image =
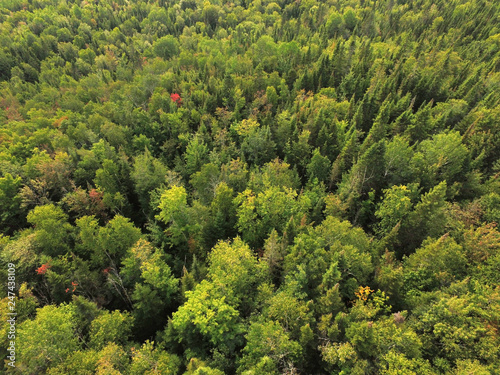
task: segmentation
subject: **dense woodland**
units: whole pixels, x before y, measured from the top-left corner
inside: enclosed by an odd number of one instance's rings
[[[7,263],[15,263],[17,288],[16,369],[3,364],[6,374],[195,374],[199,375],[336,374],[500,374],[500,160],[500,2],[493,0],[233,0],[137,0],[0,0],[0,244],[2,285],[7,285]],[[7,288],[0,289],[0,358],[7,359]]]

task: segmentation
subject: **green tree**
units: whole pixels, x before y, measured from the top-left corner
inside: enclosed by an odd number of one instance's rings
[[[246,337],[247,343],[243,351],[243,356],[240,363],[240,372],[246,370],[250,373],[261,374],[265,373],[272,374],[277,374],[281,371],[289,371],[296,370],[296,366],[300,361],[302,350],[299,343],[290,339],[289,335],[279,323],[272,321],[252,322]]]
[[[179,53],[179,44],[177,39],[171,35],[167,35],[160,38],[153,43],[153,48],[155,55],[164,59],[167,60],[172,58]]]
[[[429,241],[403,261],[404,279],[404,287],[408,292],[409,295],[423,291],[429,291],[435,289],[440,289],[449,285],[456,280],[461,280],[466,274],[466,270],[467,260],[462,247],[446,235],[435,241]]]
[[[241,310],[247,314],[253,310],[252,302],[253,296],[257,286],[265,280],[265,265],[258,262],[256,256],[244,242],[237,238],[231,244],[227,242],[219,242],[213,249],[209,255],[208,277],[214,285],[216,285],[220,292],[227,296],[226,300],[234,306],[240,306]]]
[[[161,184],[165,182],[165,177],[167,173],[167,168],[161,161],[153,157],[152,156],[148,149],[146,149],[143,155],[138,155],[135,159],[133,169],[131,173],[131,177],[134,182],[135,190],[139,197],[143,209],[147,211],[149,208],[149,193],[153,190],[161,186]]]
[[[242,155],[249,164],[261,165],[274,159],[276,155],[275,153],[276,145],[272,138],[271,132],[268,126],[255,129],[249,132],[248,135],[245,135],[241,145],[241,149]]]
[[[187,243],[191,233],[196,230],[197,224],[192,221],[190,216],[187,203],[187,193],[184,187],[174,185],[162,193],[159,206],[160,211],[156,218],[168,225],[167,233],[169,237],[169,241],[174,245],[179,245],[182,243]]]
[[[380,233],[387,234],[410,213],[413,206],[412,201],[412,197],[416,193],[411,189],[404,185],[399,186],[394,186],[389,189],[384,189],[384,196],[382,201],[379,205],[375,215],[380,221],[379,223]]]
[[[311,205],[311,201],[307,195],[298,195],[293,189],[281,189],[277,187],[271,187],[260,193],[255,194],[250,190],[246,190],[238,195],[235,199],[235,203],[238,205],[237,212],[238,219],[237,226],[241,233],[243,239],[253,246],[261,246],[265,237],[275,228],[279,233],[283,233],[286,225],[293,218],[297,220],[303,219]]]
[[[180,358],[173,354],[167,352],[153,342],[147,341],[142,345],[140,349],[133,350],[131,363],[129,371],[131,375],[154,374],[160,374],[173,375],[178,373],[181,365],[181,361]]]
[[[35,227],[35,243],[39,250],[45,254],[54,256],[57,255],[63,255],[69,250],[68,241],[72,230],[71,225],[67,222],[68,218],[61,208],[57,207],[52,204],[49,205],[39,206],[28,213],[27,221]]]
[[[422,196],[420,201],[415,206],[414,210],[408,215],[408,219],[402,225],[399,236],[402,247],[405,252],[410,252],[419,246],[426,237],[431,237],[436,238],[443,235],[446,227],[447,219],[445,214],[446,204],[446,192],[447,184],[443,181],[427,193]]]
[[[458,176],[463,172],[464,165],[468,152],[467,148],[462,142],[462,138],[458,132],[441,133],[433,136],[432,140],[425,140],[418,146],[418,150],[413,157],[411,161],[423,186],[430,187],[435,186],[438,181],[445,181],[450,185],[457,180]]]
[[[196,136],[189,142],[187,146],[185,155],[186,167],[186,171],[188,175],[192,175],[194,173],[199,171],[203,164],[207,161],[208,153],[208,148],[200,137]]]
[[[204,280],[193,289],[195,290],[186,292],[187,301],[173,314],[171,323],[172,327],[175,331],[176,340],[180,343],[184,344],[188,358],[194,356],[200,356],[205,357],[211,347],[225,348],[227,350],[231,351],[243,341],[241,336],[244,331],[243,325],[240,321],[239,315],[236,309],[226,302],[227,295],[213,283]]]
[[[80,348],[81,344],[74,332],[76,325],[74,307],[71,305],[62,305],[58,307],[53,305],[49,305],[36,310],[38,311],[34,320],[28,320],[19,325],[19,337],[17,342],[19,354],[19,367],[24,368],[24,371],[31,373],[43,373],[51,366],[55,366],[65,361],[67,357]]]
[[[19,192],[21,184],[21,177],[14,178],[10,173],[6,173],[4,177],[0,177],[0,204],[3,208],[0,217],[0,227],[7,232],[12,232],[20,227],[22,223],[21,196],[20,198]]]
[[[126,286],[133,287],[133,291],[127,292],[130,296],[133,306],[134,329],[137,335],[144,337],[148,337],[153,334],[165,324],[168,313],[174,304],[179,287],[179,280],[173,277],[171,269],[165,261],[163,254],[152,246],[149,242],[141,239],[128,251],[128,256],[123,259],[123,266],[120,272],[123,282]],[[154,319],[156,323],[152,324],[147,320]]]
[[[78,229],[75,248],[82,257],[89,258],[96,267],[98,265],[104,268],[111,264],[115,264],[124,257],[126,253],[141,237],[140,229],[136,228],[127,218],[117,215],[111,220],[104,227],[100,227],[97,220],[91,216],[85,216],[77,220],[76,224]]]
[[[313,155],[310,162],[307,166],[308,174],[311,181],[316,178],[319,182],[326,182],[330,174],[331,166],[330,160],[325,156],[321,155],[320,149],[316,149],[313,153]]]
[[[122,346],[127,342],[131,332],[131,327],[133,323],[133,320],[129,313],[122,313],[118,310],[111,312],[106,311],[91,322],[89,337],[90,337],[89,344],[90,347],[99,351],[103,349],[108,343],[114,343]]]

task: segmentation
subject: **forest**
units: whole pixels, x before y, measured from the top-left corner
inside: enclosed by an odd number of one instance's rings
[[[0,347],[2,374],[99,375],[272,375],[285,374],[484,375],[500,373],[500,121],[500,1],[489,0],[0,0]],[[7,320],[15,310],[15,361],[11,358],[13,324]]]

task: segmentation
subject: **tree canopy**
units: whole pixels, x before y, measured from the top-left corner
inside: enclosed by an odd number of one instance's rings
[[[9,322],[0,320],[1,373],[15,374],[239,374],[500,374],[500,230],[500,2],[491,0],[239,0],[231,1],[209,0],[0,0],[0,260],[15,267],[15,287],[7,266],[1,269],[0,309],[3,317],[16,302],[16,368],[7,364]]]

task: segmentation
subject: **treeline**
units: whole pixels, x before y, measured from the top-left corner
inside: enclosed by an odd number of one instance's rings
[[[0,256],[4,264],[16,264],[17,297],[16,369],[3,365],[6,373],[45,374],[495,374],[500,372],[500,233],[496,226],[500,219],[500,5],[495,1],[365,0],[239,1],[0,0]],[[6,360],[8,322],[0,321],[0,357]],[[5,287],[0,293],[2,316],[6,316],[9,301]],[[0,272],[4,286],[8,276],[6,266]]]

